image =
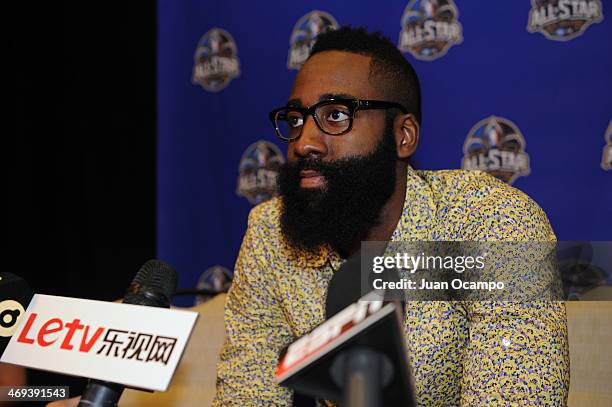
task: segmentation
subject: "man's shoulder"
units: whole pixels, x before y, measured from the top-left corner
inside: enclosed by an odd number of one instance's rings
[[[416,173],[428,183],[433,188],[437,190],[446,190],[451,189],[456,190],[471,186],[487,187],[490,188],[506,184],[494,177],[484,171],[476,170],[446,169],[448,170],[417,170]]]
[[[278,197],[274,197],[252,208],[248,217],[248,227],[252,229],[254,228],[258,230],[260,236],[264,235],[272,237],[276,236],[280,228],[280,218],[282,207],[282,198]]]
[[[419,176],[425,180],[431,189],[437,204],[439,214],[444,215],[446,221],[466,226],[471,224],[478,225],[483,238],[487,236],[496,228],[501,228],[503,224],[516,231],[506,237],[523,238],[554,238],[554,234],[545,213],[539,205],[525,193],[498,179],[482,171],[464,170],[441,170],[437,171],[419,171]]]
[[[477,170],[438,170],[434,171],[427,170],[423,171],[417,171],[420,177],[424,179],[432,190],[438,201],[443,201],[454,203],[458,201],[481,201],[485,199],[505,200],[525,202],[533,202],[530,197],[521,191],[485,172]]]
[[[279,228],[280,218],[282,207],[282,197],[275,197],[257,205],[250,210],[248,218],[249,226],[258,226],[268,228]]]

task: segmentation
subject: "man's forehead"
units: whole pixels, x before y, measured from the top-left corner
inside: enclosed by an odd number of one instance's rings
[[[370,99],[379,98],[378,92],[369,83],[370,57],[343,51],[323,51],[311,57],[304,65],[296,77],[289,100],[302,105],[311,105],[320,101],[335,97]]]

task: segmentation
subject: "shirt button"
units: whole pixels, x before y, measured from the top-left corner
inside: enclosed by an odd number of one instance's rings
[[[507,338],[503,338],[502,341],[502,345],[505,347],[509,347],[511,344],[511,340]]]

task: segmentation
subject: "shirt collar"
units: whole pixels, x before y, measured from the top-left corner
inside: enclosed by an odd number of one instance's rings
[[[402,215],[397,226],[392,235],[391,240],[396,241],[430,240],[431,231],[436,219],[437,206],[433,191],[429,183],[416,171],[408,165],[407,178],[406,195]]]

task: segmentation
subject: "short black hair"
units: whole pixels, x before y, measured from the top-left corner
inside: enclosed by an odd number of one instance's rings
[[[419,79],[414,69],[398,49],[389,39],[379,32],[370,33],[363,27],[344,26],[336,30],[332,30],[318,35],[310,53],[309,58],[316,54],[324,51],[335,50],[344,51],[371,57],[369,80],[372,86],[384,94],[387,99],[401,104],[413,113],[417,122],[421,124],[421,99]]]

